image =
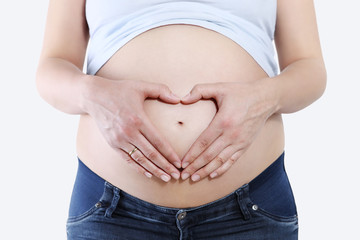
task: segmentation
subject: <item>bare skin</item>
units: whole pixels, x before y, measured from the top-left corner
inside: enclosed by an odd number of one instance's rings
[[[250,84],[267,76],[259,65],[241,48],[231,40],[215,32],[194,26],[180,25],[170,25],[151,30],[135,38],[116,53],[96,75],[109,79],[131,79],[135,81],[143,79],[155,83],[165,83],[176,95],[185,96],[197,83],[218,83],[222,81],[229,83]],[[131,170],[127,163],[122,159],[130,159],[126,152],[120,153],[114,152],[108,145],[92,116],[86,115],[81,116],[77,142],[78,155],[88,166],[105,179],[127,192],[144,200],[164,206],[179,207],[197,206],[217,199],[227,194],[255,177],[280,155],[284,147],[282,120],[280,114],[275,114],[268,121],[245,156],[234,164],[231,169],[221,176],[213,179],[208,177],[194,184],[191,179],[181,180],[172,180],[165,184],[162,180],[155,177],[149,179]],[[217,112],[216,101],[203,100],[190,104],[170,104],[148,98],[144,103],[144,111],[156,128],[171,146],[179,157],[183,157],[202,132],[211,122]],[[181,39],[181,36],[193,36],[188,39]],[[142,149],[131,156],[136,158]],[[210,52],[211,45],[218,46]],[[142,61],[136,56],[141,56]],[[166,45],[162,40],[166,39]],[[162,59],[174,59],[166,61]]]
[[[69,0],[51,0],[43,50],[38,71],[37,86],[44,99],[63,112],[81,115],[77,143],[78,157],[95,172],[108,181],[134,196],[159,205],[174,207],[186,207],[197,206],[220,198],[254,178],[280,155],[284,147],[284,137],[281,114],[295,112],[307,106],[317,99],[324,91],[326,76],[321,54],[312,0],[278,1],[278,20],[276,32],[276,42],[282,74],[270,79],[260,67],[240,46],[218,33],[195,26],[171,25],[153,29],[136,37],[117,52],[95,76],[88,76],[81,73],[88,36],[87,28],[84,18],[84,2],[75,4]],[[134,147],[140,148],[130,158],[128,154]],[[66,15],[77,16],[69,24]],[[185,39],[180,36],[192,36]],[[141,52],[141,59],[137,58]]]

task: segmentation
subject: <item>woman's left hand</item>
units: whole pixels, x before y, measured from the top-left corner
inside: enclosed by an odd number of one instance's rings
[[[183,169],[181,176],[183,180],[187,179],[190,175],[193,181],[198,181],[203,178],[209,176],[212,178],[219,176],[229,169],[236,160],[240,158],[253,141],[270,116],[277,111],[277,100],[276,91],[271,86],[271,78],[267,78],[247,83],[234,82],[203,84],[198,84],[194,86],[190,93],[181,100],[183,104],[191,104],[196,102],[201,99],[215,99],[218,107],[218,111],[213,120],[193,144],[182,160],[182,165]]]

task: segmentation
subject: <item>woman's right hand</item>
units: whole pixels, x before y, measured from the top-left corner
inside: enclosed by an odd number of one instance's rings
[[[150,98],[159,99],[167,103],[176,104],[180,102],[180,98],[174,95],[166,85],[143,81],[129,80],[112,80],[92,75],[83,97],[83,109],[93,118],[107,142],[113,148],[130,164],[139,172],[150,178],[153,174],[167,183],[172,177],[179,180],[180,172],[176,167],[181,168],[181,160],[170,145],[156,129],[147,116],[143,108],[145,99]],[[137,150],[130,155],[129,154],[136,146]]]

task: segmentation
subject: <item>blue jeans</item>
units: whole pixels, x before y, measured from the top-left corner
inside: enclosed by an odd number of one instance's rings
[[[213,240],[294,240],[298,239],[298,222],[295,202],[284,167],[284,152],[275,162],[249,183],[242,186],[226,196],[213,202],[198,207],[186,208],[171,208],[159,206],[139,199],[125,192],[102,179],[85,166],[79,158],[79,167],[70,206],[67,228],[68,240],[153,240]]]

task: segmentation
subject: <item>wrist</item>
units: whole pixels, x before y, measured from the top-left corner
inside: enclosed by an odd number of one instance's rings
[[[82,75],[80,81],[80,107],[84,113],[88,114],[89,112],[89,106],[93,100],[94,97],[98,91],[96,89],[97,87],[98,77],[93,75]]]
[[[259,82],[262,96],[264,96],[264,100],[266,105],[269,110],[269,117],[274,114],[279,113],[281,108],[280,103],[281,96],[279,87],[277,83],[277,79],[268,77],[268,78],[261,79]]]

